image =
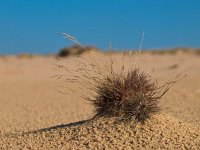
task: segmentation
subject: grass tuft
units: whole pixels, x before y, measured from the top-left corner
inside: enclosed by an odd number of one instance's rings
[[[104,55],[98,57],[98,59],[95,59],[95,55],[89,53],[88,56],[80,57],[76,60],[70,69],[70,65],[65,67],[62,63],[57,66],[67,71],[67,75],[56,75],[55,77],[58,79],[65,77],[68,84],[66,88],[70,87],[70,83],[71,84],[77,83],[80,93],[81,97],[85,98],[85,99],[90,101],[94,107],[95,117],[109,117],[117,118],[121,121],[125,121],[128,122],[134,119],[140,122],[144,123],[151,115],[160,111],[159,100],[166,94],[173,84],[177,81],[177,77],[168,81],[164,85],[159,86],[156,80],[155,80],[147,73],[142,72],[137,64],[137,61],[132,61],[129,59],[133,56],[135,60],[140,60],[139,55],[129,52],[127,56],[125,51],[122,57],[122,66],[119,66],[116,61],[113,61],[109,56],[109,63],[105,61],[108,56]],[[71,38],[72,36],[66,34],[68,40],[69,36],[70,40],[74,42],[75,38]],[[74,89],[68,89],[74,93],[78,90]],[[84,50],[89,49],[80,45],[79,46]],[[88,90],[86,94],[82,93],[87,89]],[[101,57],[104,57],[104,61],[102,61]],[[125,62],[127,57],[129,62]],[[75,43],[79,42],[75,39]],[[77,68],[73,66],[79,66]],[[59,92],[63,93],[62,91]]]
[[[158,87],[156,82],[152,82],[151,78],[148,74],[141,72],[139,68],[136,68],[131,70],[124,74],[112,72],[109,76],[107,76],[99,83],[95,86],[94,91],[96,92],[96,96],[93,97],[93,99],[89,99],[95,107],[96,116],[103,117],[116,117],[124,121],[130,121],[135,118],[136,120],[143,123],[148,118],[153,114],[159,112],[160,110],[158,103],[160,99],[169,89],[174,82],[168,82],[162,86]]]

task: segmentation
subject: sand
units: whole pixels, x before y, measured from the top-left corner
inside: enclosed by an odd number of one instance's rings
[[[181,73],[182,76],[187,75],[187,77],[183,77],[164,97],[160,103],[162,110],[159,114],[153,116],[143,125],[134,122],[130,125],[126,125],[122,123],[115,123],[113,119],[101,118],[95,119],[91,119],[93,115],[93,108],[88,102],[77,95],[66,94],[62,94],[58,92],[60,85],[67,84],[62,80],[57,80],[54,78],[49,78],[53,75],[60,73],[55,64],[59,61],[53,57],[43,57],[37,56],[29,58],[19,58],[15,56],[0,57],[0,145],[0,149],[89,149],[180,149],[200,149],[200,78],[199,80],[200,72],[200,56],[191,54],[184,54],[171,55],[167,54],[163,55],[141,54],[141,66],[145,71],[155,69],[154,75],[158,78],[158,81],[164,82],[176,73]],[[113,54],[112,58],[117,64],[121,64],[121,54]],[[70,67],[76,67],[76,59],[73,57],[68,58]],[[97,55],[97,62],[101,62],[106,57],[102,55]],[[85,92],[87,95],[87,89],[78,92]],[[75,84],[74,87],[79,86]]]

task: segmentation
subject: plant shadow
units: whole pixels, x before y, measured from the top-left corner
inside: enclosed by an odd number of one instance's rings
[[[42,132],[47,132],[52,130],[59,129],[67,127],[71,127],[74,126],[72,127],[80,125],[92,119],[87,119],[89,120],[84,120],[80,121],[67,124],[62,124],[58,125],[45,128],[43,128],[36,130],[24,132],[23,131],[22,135],[29,134],[34,134]]]
[[[43,132],[48,132],[52,130],[60,129],[68,127],[72,127],[72,126],[74,127],[85,123],[86,122],[87,122],[93,119],[93,118],[89,119],[76,122],[74,122],[66,124],[62,124],[54,126],[46,127],[48,128],[43,128],[35,130],[29,131],[24,131],[16,133],[6,133],[0,136],[3,137],[13,137],[26,135],[31,134],[35,134]]]

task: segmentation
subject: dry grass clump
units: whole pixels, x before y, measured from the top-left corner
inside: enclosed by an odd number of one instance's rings
[[[158,86],[157,82],[147,73],[140,71],[140,66],[136,65],[134,61],[129,59],[133,53],[129,52],[127,57],[125,51],[122,60],[122,65],[119,69],[119,64],[117,65],[109,56],[109,63],[105,61],[107,56],[104,55],[104,60],[103,62],[99,55],[97,60],[95,56],[90,54],[82,58],[82,60],[80,56],[75,62],[78,64],[73,64],[73,66],[78,66],[76,67],[69,68],[69,64],[67,68],[62,64],[57,65],[59,68],[63,68],[69,73],[66,75],[60,75],[54,76],[59,79],[63,77],[68,78],[64,81],[67,81],[68,86],[64,86],[67,88],[71,86],[68,85],[77,83],[80,93],[76,93],[81,95],[85,99],[90,101],[94,107],[95,117],[110,117],[117,118],[122,121],[130,121],[133,119],[143,123],[147,119],[153,114],[159,112],[160,109],[158,103],[164,94],[165,95],[170,88],[176,81],[175,79],[171,80],[167,82],[161,86]],[[71,35],[66,34],[66,38],[73,41],[76,38],[69,36]],[[86,89],[90,90],[86,95],[82,92]],[[73,93],[77,91],[76,89],[67,89]],[[138,54],[140,54],[140,51],[134,56],[133,57],[139,59]],[[128,67],[125,62],[126,58],[129,58]],[[87,49],[87,47],[84,47],[79,44],[79,48],[83,49]],[[74,43],[79,43],[76,39]],[[117,71],[115,67],[117,66]]]
[[[117,64],[117,71],[114,67],[115,64],[112,60],[110,63],[95,59],[95,56],[85,56],[84,58],[78,57],[76,63],[77,68],[68,68],[62,65],[59,65],[60,68],[64,68],[68,73],[66,77],[68,82],[66,88],[73,93],[80,92],[79,94],[85,99],[91,102],[94,108],[95,117],[109,117],[117,118],[117,120],[124,121],[128,122],[134,119],[138,121],[144,123],[153,113],[158,113],[160,109],[159,104],[159,100],[167,93],[170,88],[176,81],[175,79],[171,80],[160,86],[158,84],[156,80],[147,73],[142,72],[139,66],[127,67],[124,63],[120,68]],[[72,86],[80,89],[68,89],[70,83],[75,84],[77,83],[78,87]],[[65,77],[61,75],[56,77],[58,78]],[[89,90],[84,94],[85,89]],[[126,56],[122,59],[125,61]],[[85,58],[89,57],[89,60]],[[105,56],[103,56],[106,61]],[[63,59],[65,62],[67,61]]]
[[[97,116],[104,117],[114,117],[118,118],[123,121],[130,121],[135,118],[136,120],[143,123],[148,118],[153,114],[159,112],[160,108],[159,109],[158,103],[161,97],[168,91],[170,87],[174,82],[169,82],[162,86],[158,87],[155,82],[153,82],[151,78],[148,74],[141,72],[139,68],[137,68],[130,70],[124,74],[112,72],[109,76],[107,76],[101,80],[94,88],[95,93],[96,91],[96,95],[92,101],[93,105],[94,105]]]

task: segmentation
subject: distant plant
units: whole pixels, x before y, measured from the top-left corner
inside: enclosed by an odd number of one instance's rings
[[[149,52],[152,54],[157,54],[161,55],[166,54],[174,55],[179,53],[179,52],[187,54],[192,53],[190,54],[195,53],[193,54],[198,53],[198,49],[188,48],[183,48],[185,47],[181,48],[182,47],[178,48],[167,49],[157,50],[150,50]]]
[[[23,59],[28,58],[33,58],[33,55],[31,54],[21,53],[23,54],[19,54],[18,53],[17,58]]]
[[[70,47],[66,47],[61,49],[58,54],[57,56],[60,57],[77,56],[78,56],[86,52],[93,51],[97,51],[97,48],[90,46],[85,46],[84,48],[79,45],[76,44]]]

